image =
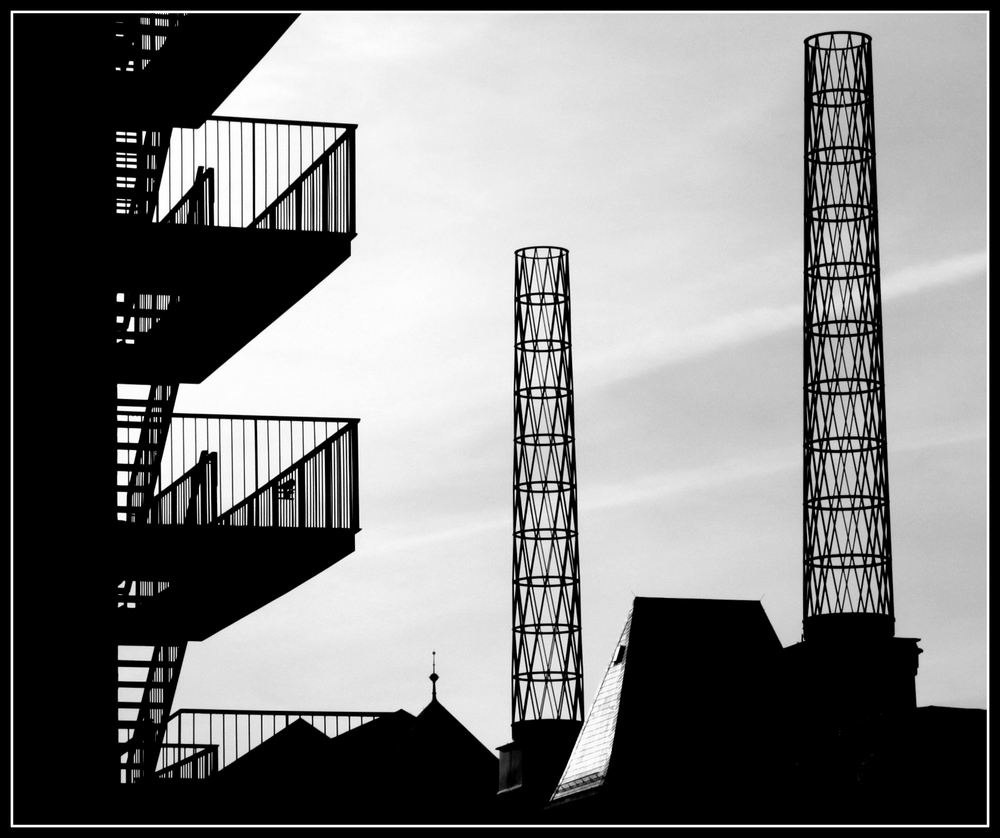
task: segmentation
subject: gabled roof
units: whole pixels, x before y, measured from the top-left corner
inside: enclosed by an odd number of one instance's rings
[[[479,822],[490,815],[496,796],[500,761],[435,698],[417,717],[403,710],[382,716],[330,739],[305,721],[298,720],[228,766],[217,776],[218,788],[232,790],[255,814],[265,809],[265,818],[301,822],[360,823],[425,822],[429,819]]]

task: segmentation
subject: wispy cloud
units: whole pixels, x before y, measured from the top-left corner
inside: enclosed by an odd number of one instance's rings
[[[971,279],[988,270],[988,252],[984,250],[921,265],[913,266],[890,272],[883,271],[882,282],[883,297],[891,298],[917,292],[929,288]]]
[[[802,469],[802,460],[797,454],[789,456],[788,449],[766,451],[751,457],[730,459],[693,468],[664,470],[625,482],[605,482],[586,487],[580,496],[581,509],[589,511],[622,507],[665,498],[671,495],[688,495],[694,492],[709,490],[752,479],[764,479],[781,472]],[[889,438],[889,456],[932,448],[981,442],[986,439],[985,429],[956,425],[916,435],[907,436],[896,442]]]
[[[581,509],[589,511],[627,506],[678,494],[687,494],[755,478],[762,478],[785,470],[801,468],[801,460],[784,452],[773,451],[747,458],[732,459],[694,468],[665,470],[623,483],[602,483],[588,488],[580,497]]]
[[[400,554],[474,536],[480,536],[489,532],[504,531],[508,536],[512,527],[510,516],[481,515],[470,517],[464,525],[432,525],[423,532],[415,535],[396,537],[390,536],[380,541],[373,538],[365,544],[365,556],[373,556],[384,554]]]
[[[583,356],[584,362],[593,366],[605,383],[642,374],[652,369],[736,346],[789,329],[800,329],[802,321],[802,303],[797,302],[779,306],[766,306],[731,312],[717,318],[696,323],[686,328],[650,331],[635,335],[631,341],[604,349],[599,355]],[[984,250],[884,273],[882,279],[883,298],[893,299],[931,288],[972,279],[988,269],[988,253]]]

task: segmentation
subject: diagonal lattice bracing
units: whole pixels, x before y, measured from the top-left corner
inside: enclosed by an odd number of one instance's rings
[[[893,608],[880,287],[871,38],[861,33],[835,32],[811,36],[805,43],[804,363],[804,617],[807,635],[810,618],[834,614],[870,614],[893,621]]]
[[[577,523],[576,473],[571,346],[568,251],[554,247],[535,247],[515,251],[515,276],[513,632],[512,641],[512,723],[536,719],[583,720],[583,675]]]

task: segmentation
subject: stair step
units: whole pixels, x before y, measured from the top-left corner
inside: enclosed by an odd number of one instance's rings
[[[144,688],[148,685],[146,681],[126,681],[118,680],[118,688]]]
[[[139,702],[117,701],[117,707],[125,709],[141,709],[145,707],[157,708],[161,708],[165,706],[162,702]],[[154,686],[162,689],[166,687],[166,684],[158,684]]]
[[[156,445],[151,443],[129,442],[116,442],[117,450],[143,451],[149,453],[153,453],[156,449]],[[150,470],[154,468],[154,464],[146,463],[147,469],[145,470]],[[132,428],[135,429],[133,424]]]
[[[175,662],[158,662],[127,659],[118,659],[118,667],[135,667],[148,668],[152,666],[163,667],[174,667],[178,664]]]
[[[165,314],[168,310],[167,308],[160,309],[156,308],[137,308],[133,306],[120,303],[116,303],[116,316],[131,316],[146,317]]]
[[[162,402],[152,401],[145,399],[122,398],[118,398],[117,401],[118,406],[135,406],[148,407],[162,404]]]

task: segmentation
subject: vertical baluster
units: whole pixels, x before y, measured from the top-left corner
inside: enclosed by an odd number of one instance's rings
[[[350,529],[358,530],[359,524],[358,496],[357,492],[358,484],[358,454],[357,435],[358,427],[357,422],[352,422],[350,437],[348,442],[351,472],[350,479]]]
[[[297,525],[301,528],[306,526],[306,475],[305,464],[302,462],[297,470],[297,479],[298,485],[296,493],[298,508],[298,518]]]
[[[348,129],[349,137],[346,151],[348,158],[348,169],[347,173],[348,183],[348,227],[347,232],[354,233],[355,228],[355,132],[354,127]]]
[[[326,156],[321,165],[322,178],[321,199],[322,224],[321,229],[324,232],[330,232],[330,201],[331,197],[330,188],[330,157]]]
[[[329,443],[326,448],[323,455],[324,461],[324,490],[325,514],[326,518],[325,523],[325,528],[333,528],[333,522],[334,511],[333,502],[333,486],[332,461],[335,443]]]

